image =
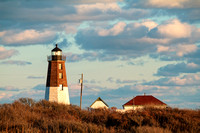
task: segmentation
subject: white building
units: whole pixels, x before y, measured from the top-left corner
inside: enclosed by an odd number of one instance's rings
[[[167,104],[163,103],[163,102],[156,98],[151,95],[141,95],[137,96],[132,99],[123,105],[123,109],[126,110],[132,110],[141,109],[145,107],[149,107],[162,108],[166,108],[167,106]]]
[[[106,108],[107,109],[109,107],[100,97],[96,99],[90,106],[90,108],[94,109],[101,108]]]
[[[65,64],[66,57],[62,55],[62,50],[57,47],[57,43],[56,46],[51,52],[51,54],[52,55],[48,56],[48,68],[46,85],[45,98],[45,99],[49,101],[61,103],[66,104],[70,104],[68,88],[67,79],[66,73]]]

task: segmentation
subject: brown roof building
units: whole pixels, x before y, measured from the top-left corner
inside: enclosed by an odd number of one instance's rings
[[[151,95],[141,95],[137,96],[132,99],[123,105],[123,108],[126,110],[133,110],[143,108],[148,106],[160,108],[166,108],[167,104],[166,104],[158,99],[154,97]]]

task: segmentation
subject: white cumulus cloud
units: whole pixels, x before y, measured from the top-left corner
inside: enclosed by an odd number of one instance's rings
[[[3,31],[5,32],[0,36],[1,42],[2,43],[5,45],[16,45],[14,44],[21,45],[28,45],[33,44],[44,43],[50,40],[52,40],[52,38],[55,38],[55,33],[52,31],[47,30],[45,31],[38,31],[34,29],[27,29],[29,30],[20,31],[18,32],[14,30]]]
[[[4,47],[0,47],[0,60],[6,59],[11,57],[17,54],[18,52],[18,51],[13,49],[9,50],[5,49]]]
[[[158,45],[157,48],[157,52],[160,53],[169,53],[169,54],[173,52],[177,55],[176,56],[182,57],[183,55],[191,53],[196,51],[198,48],[196,45],[192,44],[186,44],[188,45],[184,44],[178,44],[180,45],[170,46],[166,46]]]
[[[165,37],[174,38],[185,38],[190,37],[192,31],[192,27],[188,24],[186,23],[182,23],[177,19],[173,19],[172,21],[168,21],[167,23],[160,25],[157,27],[158,31],[158,33]]]
[[[115,36],[119,34],[124,31],[125,26],[126,28],[126,23],[122,22],[118,22],[118,23],[114,25],[111,29],[104,29],[99,31],[98,34],[101,36],[107,36],[112,35],[110,36]]]
[[[163,8],[161,7],[174,8],[183,8],[184,7],[184,3],[188,1],[189,0],[148,0],[146,4],[149,5],[153,6],[154,7]]]

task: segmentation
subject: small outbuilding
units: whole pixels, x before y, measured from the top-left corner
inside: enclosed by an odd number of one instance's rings
[[[90,108],[94,109],[101,108],[107,108],[105,109],[109,108],[108,104],[106,104],[99,96],[90,106]]]
[[[168,105],[158,99],[154,97],[151,95],[147,95],[143,94],[145,95],[140,95],[135,97],[123,105],[122,105],[124,110],[132,110],[141,109],[145,107],[149,107],[162,108],[166,108],[167,106]]]

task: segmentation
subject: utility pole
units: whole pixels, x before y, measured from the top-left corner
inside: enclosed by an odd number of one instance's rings
[[[134,109],[134,95],[133,97],[133,111]]]
[[[80,78],[79,83],[81,83],[81,87],[80,98],[80,109],[82,106],[82,95],[83,83],[83,72],[81,75],[81,80]]]

